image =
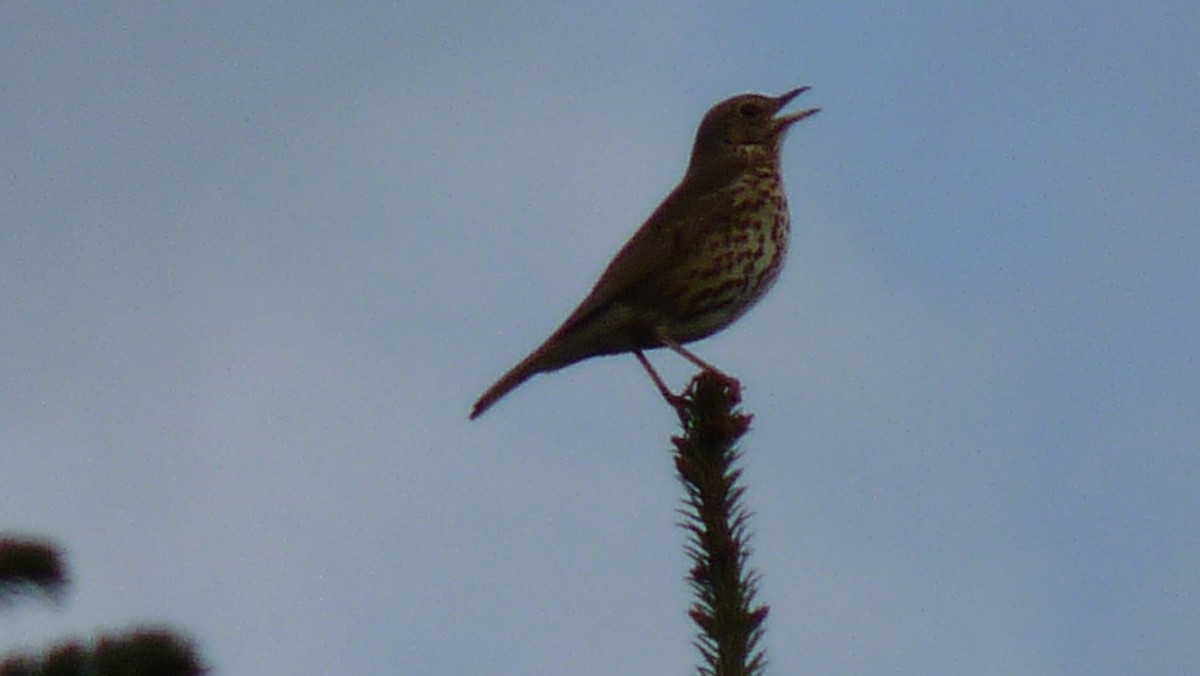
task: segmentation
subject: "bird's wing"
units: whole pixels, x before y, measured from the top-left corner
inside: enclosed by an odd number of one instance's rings
[[[563,324],[563,329],[585,320],[590,316],[631,295],[632,290],[653,283],[662,270],[670,268],[676,259],[688,256],[701,243],[703,235],[712,229],[715,221],[727,218],[732,205],[721,203],[729,201],[724,192],[713,189],[713,180],[698,180],[694,177],[685,177],[684,181],[673,190],[617,254],[598,280],[589,294]],[[654,293],[639,294],[649,299]]]

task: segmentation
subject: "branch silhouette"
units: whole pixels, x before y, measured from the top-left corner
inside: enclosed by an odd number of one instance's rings
[[[740,483],[741,471],[737,466],[741,456],[734,445],[747,430],[753,416],[736,410],[741,398],[738,381],[708,370],[695,377],[676,404],[684,434],[673,438],[675,467],[685,490],[682,525],[689,535],[686,551],[692,563],[688,580],[695,597],[689,615],[699,630],[696,644],[703,661],[698,673],[708,676],[752,676],[764,673],[766,657],[760,646],[764,631],[763,624],[770,609],[755,602],[759,575],[747,567],[749,552],[748,512],[742,502],[745,489]]]

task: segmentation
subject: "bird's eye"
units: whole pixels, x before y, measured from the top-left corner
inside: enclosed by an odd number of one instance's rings
[[[761,112],[761,108],[757,104],[751,103],[744,103],[739,108],[739,113],[744,117],[753,117],[757,115]]]

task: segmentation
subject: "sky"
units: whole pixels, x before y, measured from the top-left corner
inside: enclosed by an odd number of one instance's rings
[[[0,613],[0,652],[142,623],[167,623],[192,637],[219,674],[686,674],[695,664],[677,483],[668,454],[676,420],[632,356],[600,358],[530,380],[476,422],[466,420],[474,398],[553,330],[587,292],[611,257],[682,176],[697,123],[711,105],[733,94],[813,87],[794,106],[824,109],[791,130],[782,164],[793,217],[792,251],[779,283],[754,312],[693,350],[741,380],[753,427],[741,444],[761,598],[771,609],[765,643],[772,673],[1009,674],[1183,673],[1200,667],[1200,159],[1200,4],[1183,2],[843,3],[508,3],[446,3],[5,4],[0,20],[0,531],[49,536],[65,548],[74,585],[61,607],[24,603]],[[683,388],[695,371],[673,353],[650,353],[672,387]]]

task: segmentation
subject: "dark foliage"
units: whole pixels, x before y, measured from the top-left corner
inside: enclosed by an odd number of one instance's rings
[[[60,600],[69,582],[62,556],[55,545],[42,539],[17,536],[2,536],[0,540],[0,604],[11,602],[17,596],[23,594],[41,595],[53,601]]]
[[[699,673],[716,676],[750,676],[764,673],[765,655],[760,647],[768,607],[755,603],[758,576],[746,567],[749,555],[748,513],[742,503],[745,488],[740,485],[741,470],[736,467],[740,456],[734,445],[749,427],[751,416],[734,410],[740,401],[740,386],[736,381],[708,371],[697,376],[676,405],[685,433],[674,438],[676,470],[685,490],[682,525],[689,533],[687,552],[693,564],[688,579],[696,599],[688,613],[699,629],[697,645],[704,661]]]

